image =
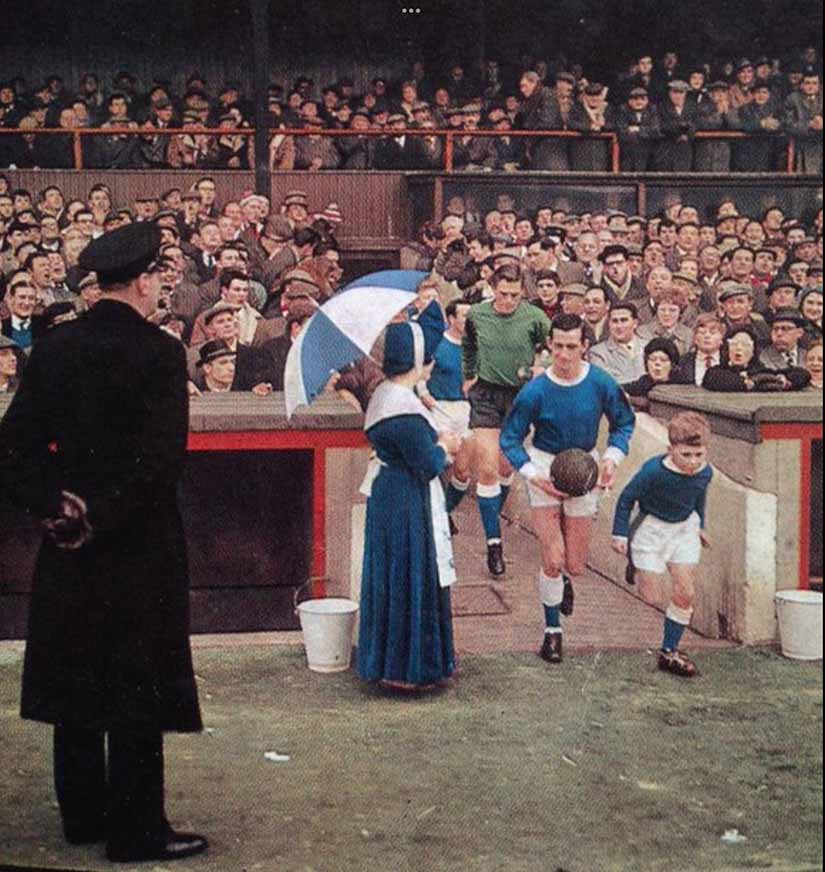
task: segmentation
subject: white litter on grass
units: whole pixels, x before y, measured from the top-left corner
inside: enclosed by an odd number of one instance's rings
[[[578,767],[578,763],[577,763],[569,757],[565,755],[562,755],[562,760],[569,765],[574,767]]]
[[[741,834],[738,829],[730,829],[725,831],[721,838],[722,842],[729,845],[734,845],[741,844],[747,841],[747,837]]]
[[[435,810],[436,812],[437,806],[433,806],[421,812],[417,817],[417,820],[421,821],[432,814]]]
[[[285,763],[290,761],[290,756],[273,751],[265,752],[264,756],[266,760],[276,763]]]

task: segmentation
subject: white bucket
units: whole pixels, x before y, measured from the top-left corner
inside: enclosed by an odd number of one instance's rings
[[[788,658],[802,660],[821,660],[823,656],[823,593],[806,590],[788,590],[775,593],[775,597],[782,653]]]
[[[329,673],[345,671],[350,667],[353,633],[359,605],[351,600],[342,598],[324,598],[305,601],[297,606],[304,639],[309,669],[316,672]]]

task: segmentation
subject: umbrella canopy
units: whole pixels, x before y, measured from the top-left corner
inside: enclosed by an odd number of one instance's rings
[[[392,319],[416,298],[418,287],[427,276],[425,272],[408,270],[391,270],[368,274],[351,283],[326,303],[315,313],[292,345],[287,359],[284,379],[287,418],[291,417],[297,407],[311,403],[322,391],[335,373],[369,354],[376,341]]]

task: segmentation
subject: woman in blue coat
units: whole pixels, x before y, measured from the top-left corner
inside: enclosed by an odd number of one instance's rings
[[[431,304],[416,323],[393,324],[387,329],[384,364],[387,380],[378,387],[367,410],[365,431],[376,453],[364,489],[368,495],[357,670],[362,678],[398,690],[426,690],[446,681],[455,669],[449,586],[456,580],[444,496],[439,477],[460,445],[460,436],[450,432],[438,433],[434,420],[415,394],[415,386],[429,377],[432,367],[432,353],[443,332],[443,321],[438,304]],[[441,328],[427,324],[440,319]]]

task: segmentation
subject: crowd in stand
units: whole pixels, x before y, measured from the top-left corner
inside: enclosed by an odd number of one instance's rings
[[[420,62],[396,83],[377,76],[361,94],[349,78],[317,88],[311,78],[299,76],[289,89],[272,83],[267,94],[271,128],[268,159],[273,170],[389,169],[408,170],[442,168],[445,164],[445,139],[433,131],[454,130],[453,168],[468,171],[552,170],[605,171],[611,168],[610,143],[604,138],[517,137],[511,131],[570,131],[593,134],[616,133],[620,139],[622,171],[711,172],[786,170],[786,137],[795,139],[797,172],[821,173],[822,135],[821,67],[817,48],[809,47],[783,62],[766,57],[683,62],[675,51],[657,59],[643,53],[608,85],[590,80],[581,66],[560,60],[511,69],[489,60],[477,71],[455,63],[442,78],[432,77]],[[83,167],[126,169],[151,168],[249,169],[255,163],[252,137],[243,134],[254,118],[253,104],[236,82],[212,89],[200,74],[190,75],[181,96],[166,82],[154,82],[144,91],[129,71],[121,71],[106,91],[94,73],[85,74],[74,91],[56,74],[29,91],[19,78],[0,83],[0,127],[20,132],[0,137],[0,167],[74,168],[73,129],[98,127],[112,134],[83,138]],[[695,138],[702,132],[749,133],[748,140]],[[318,134],[324,128],[349,132],[338,138]],[[35,135],[42,128],[67,130],[66,134]],[[278,130],[304,128],[306,136],[285,135]],[[227,130],[224,135],[198,132],[202,128]],[[478,136],[478,130],[497,131],[499,136]],[[385,136],[366,136],[366,131],[383,131]],[[167,127],[184,132],[164,135]]]
[[[474,214],[459,196],[452,199],[442,220],[425,223],[418,239],[400,250],[401,266],[430,274],[421,292],[424,305],[436,295],[446,307],[468,306],[492,298],[495,272],[516,269],[529,304],[540,307],[551,319],[561,312],[583,316],[587,325],[591,361],[605,368],[642,404],[653,385],[674,380],[721,390],[782,390],[822,384],[822,209],[806,223],[774,206],[757,215],[740,214],[734,201],[726,199],[709,215],[673,196],[661,214],[648,218],[611,211],[576,214],[551,204],[528,214],[505,192],[491,211]],[[119,209],[105,184],[93,185],[86,200],[67,201],[55,185],[36,193],[10,187],[0,175],[0,391],[12,391],[29,350],[42,334],[95,305],[101,294],[95,275],[77,267],[79,254],[92,238],[130,221],[155,221],[163,230],[164,246],[156,266],[163,285],[162,306],[151,318],[188,346],[192,392],[243,390],[264,394],[283,389],[283,372],[290,345],[316,309],[339,290],[343,273],[337,233],[344,218],[337,204],[310,204],[307,193],[293,189],[277,204],[250,192],[237,201],[220,202],[214,180],[205,175],[188,190],[173,189]],[[341,374],[333,386],[362,409],[382,377],[378,347],[373,355]]]

